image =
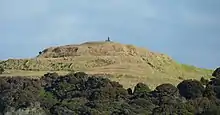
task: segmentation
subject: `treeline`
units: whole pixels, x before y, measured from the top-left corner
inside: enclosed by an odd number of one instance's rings
[[[131,88],[125,89],[118,83],[105,78],[88,75],[82,72],[67,74],[69,75],[61,76],[55,73],[47,73],[40,79],[31,79],[24,77],[0,77],[0,113],[7,115],[15,114],[26,115],[99,115],[138,115],[136,114],[145,115],[220,115],[220,68],[214,71],[213,78],[209,80],[201,79],[201,81],[193,80],[185,80],[180,83],[176,87],[171,84],[163,84],[157,87],[153,90],[150,90],[146,84],[138,83],[133,90]]]

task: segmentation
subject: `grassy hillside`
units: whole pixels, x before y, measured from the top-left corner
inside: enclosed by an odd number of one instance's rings
[[[118,81],[126,87],[130,87],[134,86],[138,82],[143,82],[147,84],[153,88],[158,85],[164,83],[171,83],[175,85],[181,81],[185,79],[199,79],[202,77],[210,77],[212,70],[203,69],[188,65],[178,63],[166,55],[149,51],[149,50],[131,45],[127,45],[113,42],[88,42],[83,44],[75,45],[69,45],[63,46],[53,47],[46,49],[39,55],[35,58],[29,59],[9,59],[5,61],[0,62],[0,66],[2,66],[7,70],[5,75],[24,75],[42,76],[44,72],[51,71],[57,71],[61,73],[61,74],[66,73],[69,71],[82,71],[86,72],[90,74],[111,74],[111,80]]]

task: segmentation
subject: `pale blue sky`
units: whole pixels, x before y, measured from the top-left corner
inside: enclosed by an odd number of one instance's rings
[[[85,41],[105,40],[109,35],[115,41],[127,44],[132,44],[150,49],[150,50],[167,54],[179,62],[194,65],[199,67],[212,68],[219,66],[220,52],[219,54],[220,44],[220,0],[0,0],[0,36],[1,40],[0,45],[0,59],[17,58],[27,58],[36,56],[42,49],[55,45],[59,45],[81,43]]]

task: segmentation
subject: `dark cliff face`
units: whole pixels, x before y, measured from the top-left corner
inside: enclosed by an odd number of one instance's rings
[[[67,74],[69,75],[61,76],[55,73],[47,73],[40,79],[29,79],[26,77],[0,77],[0,112],[3,114],[9,114],[12,112],[22,115],[29,114],[52,114],[56,115],[61,114],[70,115],[74,114],[83,115],[101,115],[106,114],[119,115],[151,114],[155,115],[160,114],[178,114],[182,115],[189,114],[207,115],[210,114],[214,115],[220,114],[220,78],[215,76],[219,74],[216,70],[213,74],[214,78],[209,81],[205,87],[200,81],[192,80],[187,80],[183,81],[176,87],[171,84],[162,84],[154,90],[150,90],[146,84],[138,83],[135,87],[133,92],[131,89],[125,89],[117,82],[111,81],[100,76],[94,76],[88,75],[82,72]]]

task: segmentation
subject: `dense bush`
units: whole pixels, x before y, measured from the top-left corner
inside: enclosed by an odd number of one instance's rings
[[[145,84],[143,83],[139,83],[135,86],[134,90],[134,94],[142,93],[146,92],[150,92],[150,88]]]
[[[171,84],[163,84],[161,85],[160,85],[157,87],[156,88],[157,91],[164,94],[164,95],[168,95],[177,96],[179,95],[178,89],[174,86]]]
[[[220,67],[218,68],[213,72],[212,76],[217,77],[215,78],[220,78]]]
[[[209,81],[203,79],[204,83],[196,80],[185,80],[180,83],[176,87],[171,84],[164,84],[160,85],[153,90],[150,90],[148,86],[143,83],[138,83],[134,88],[133,92],[131,88],[125,89],[117,82],[111,81],[101,76],[97,77],[82,72],[74,73],[73,72],[64,76],[60,76],[56,73],[47,73],[40,79],[29,79],[22,77],[0,77],[0,114],[21,114],[19,115],[27,114],[68,115],[134,115],[138,114],[155,115],[167,114],[178,115],[216,115],[220,114],[220,79],[216,74],[212,74],[217,78],[213,78]]]
[[[200,79],[200,81],[201,83],[206,86],[209,82],[209,80],[208,80],[203,77]]]
[[[182,81],[179,85],[178,83],[177,89],[178,88],[181,95],[187,99],[194,99],[200,97],[202,97],[203,93],[205,89],[202,84],[202,83],[196,80],[186,80]]]

